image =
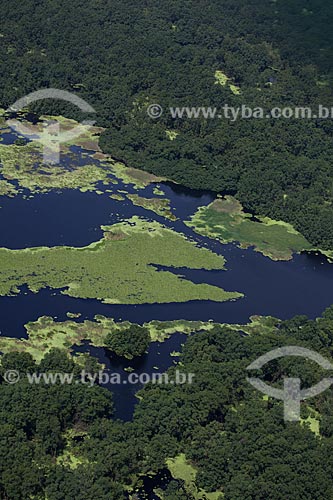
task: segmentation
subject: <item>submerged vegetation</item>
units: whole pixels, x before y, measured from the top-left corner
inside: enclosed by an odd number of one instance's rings
[[[253,218],[250,214],[244,212],[240,203],[234,197],[226,196],[223,198],[218,198],[208,206],[200,207],[195,215],[186,224],[193,228],[197,232],[205,236],[219,239],[222,243],[238,242],[242,248],[253,246],[255,250],[274,260],[288,260],[292,258],[293,253],[298,253],[304,250],[309,250],[313,247],[306,239],[289,224],[281,221],[272,220],[266,217],[257,217]]]
[[[134,217],[128,221],[109,226],[101,226],[105,233],[102,239],[83,248],[67,247],[41,247],[18,250],[0,249],[1,268],[0,273],[0,295],[7,295],[17,293],[22,285],[27,285],[31,291],[37,292],[43,288],[63,289],[62,293],[75,297],[97,299],[107,303],[135,304],[161,302],[182,302],[192,300],[209,300],[222,301],[242,297],[238,292],[227,292],[218,287],[205,284],[195,284],[174,272],[157,270],[155,266],[164,266],[172,268],[186,267],[190,269],[224,269],[224,258],[204,248],[200,248],[180,234],[159,224]]]
[[[127,197],[131,200],[134,205],[140,206],[148,210],[151,210],[156,213],[172,221],[178,220],[171,210],[170,205],[170,200],[163,198],[145,198],[140,196],[136,194],[128,194]]]
[[[9,182],[4,180],[0,180],[0,196],[3,196],[14,197],[18,192],[14,185],[13,184]]]
[[[78,189],[84,192],[89,191],[99,192],[99,185],[107,186],[117,184],[120,179],[125,185],[130,185],[135,189],[142,189],[151,183],[156,183],[163,179],[146,172],[127,167],[123,164],[114,160],[109,156],[102,153],[98,144],[99,136],[103,129],[99,127],[82,127],[83,132],[80,136],[68,142],[60,144],[60,157],[62,161],[60,165],[51,165],[43,162],[43,148],[47,147],[52,151],[52,136],[44,133],[40,141],[27,142],[25,141],[21,144],[0,144],[0,173],[4,180],[0,181],[0,195],[12,196],[19,193],[23,188],[31,193],[46,192],[55,189]],[[63,133],[79,125],[77,121],[60,116],[43,116],[39,117],[47,122],[57,123]],[[35,132],[42,133],[42,124],[38,122]],[[2,133],[8,130],[3,128]],[[20,119],[24,122],[24,117]]]

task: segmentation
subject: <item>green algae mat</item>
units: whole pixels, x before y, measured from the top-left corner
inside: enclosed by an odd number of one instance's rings
[[[27,285],[30,290],[36,293],[43,288],[62,289],[62,293],[79,298],[97,299],[106,303],[130,304],[183,302],[191,300],[205,300],[222,301],[239,298],[243,295],[236,292],[228,292],[218,287],[203,283],[195,284],[182,276],[168,270],[159,270],[157,266],[165,266],[169,268],[179,268],[217,270],[224,269],[224,258],[207,249],[198,247],[194,242],[156,222],[149,222],[137,216],[127,221],[110,226],[102,226],[104,234],[102,239],[85,247],[79,248],[66,246],[29,248],[21,250],[0,249],[0,295],[8,295],[19,293],[19,287]]]
[[[96,315],[93,320],[86,320],[79,322],[73,320],[61,321],[55,321],[53,317],[43,316],[26,324],[27,339],[23,338],[20,339],[16,338],[0,336],[0,350],[3,354],[15,351],[30,353],[33,358],[38,362],[53,348],[58,348],[71,352],[73,345],[80,346],[83,341],[89,341],[89,344],[98,347],[107,347],[106,340],[108,335],[112,332],[127,330],[133,324],[128,321],[116,322],[113,318],[109,318],[101,315]],[[143,324],[149,331],[152,342],[163,342],[175,333],[183,333],[189,335],[197,332],[208,331],[212,330],[216,325],[212,322],[190,321],[182,320],[160,321],[154,320]],[[75,361],[79,358],[74,357]]]
[[[126,331],[133,323],[126,321],[116,321],[112,318],[96,314],[93,320],[75,321],[73,318],[65,321],[57,321],[53,318],[48,316],[39,317],[36,321],[31,321],[25,325],[27,338],[0,337],[0,352],[5,353],[16,351],[29,353],[39,363],[52,348],[65,349],[69,354],[74,346],[80,346],[83,341],[89,341],[90,345],[97,347],[107,347],[107,337],[111,332]],[[226,326],[236,332],[248,335],[277,334],[281,321],[272,317],[252,316],[248,324],[243,325],[214,323],[212,320],[207,322],[201,321],[175,320],[164,321],[152,320],[142,325],[149,330],[151,342],[163,342],[176,333],[191,335],[195,333],[212,331],[217,326]],[[77,313],[68,313],[69,317],[74,316],[76,320],[81,315]]]
[[[308,241],[288,223],[273,220],[266,217],[257,217],[254,221],[250,214],[244,212],[242,207],[238,200],[229,195],[223,198],[219,198],[209,205],[201,207],[198,210],[186,224],[200,234],[217,239],[224,243],[238,242],[242,248],[247,248],[253,246],[255,250],[274,260],[291,260],[293,253],[298,253],[304,250],[310,250],[312,247]]]

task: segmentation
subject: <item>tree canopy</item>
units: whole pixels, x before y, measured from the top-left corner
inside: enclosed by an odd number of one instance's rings
[[[109,333],[106,339],[106,344],[109,349],[119,356],[131,359],[135,357],[143,355],[147,350],[151,340],[149,330],[133,323],[130,327],[124,330],[115,330]]]
[[[184,455],[188,464],[195,472],[195,485],[208,493],[220,491],[226,500],[282,500],[286,498],[324,500],[333,497],[331,477],[332,467],[333,426],[331,417],[332,395],[330,390],[301,403],[301,422],[283,422],[283,401],[264,397],[247,382],[247,365],[261,355],[279,346],[298,345],[312,349],[328,359],[332,357],[333,308],[329,308],[316,322],[300,315],[288,321],[270,320],[260,324],[248,335],[248,328],[222,326],[189,337],[183,348],[179,364],[169,369],[169,377],[174,379],[176,368],[195,375],[191,384],[147,384],[140,392],[133,420],[126,423],[113,419],[112,394],[102,387],[82,384],[29,384],[23,373],[55,372],[60,369],[73,372],[78,379],[80,369],[64,351],[55,349],[45,356],[40,365],[36,365],[30,355],[19,353],[3,355],[1,373],[14,368],[21,372],[21,380],[15,384],[9,384],[2,380],[0,386],[1,407],[0,418],[2,437],[0,441],[1,468],[0,495],[9,500],[25,500],[31,496],[52,500],[69,499],[125,499],[128,491],[140,491],[145,474],[153,475],[164,469],[169,459]],[[257,374],[269,384],[279,388],[285,376],[297,376],[302,380],[302,387],[309,387],[329,374],[315,363],[299,358],[288,357],[266,364]],[[166,499],[192,498],[186,480],[176,479],[166,484]]]
[[[96,109],[98,124],[106,128],[101,140],[103,150],[128,164],[170,178],[186,186],[235,194],[247,210],[291,223],[314,245],[327,249],[333,248],[332,216],[332,119],[239,119],[234,122],[226,119],[173,119],[168,111],[169,106],[209,106],[221,109],[222,105],[260,107],[268,111],[275,107],[311,107],[315,113],[320,105],[332,108],[332,12],[329,2],[322,0],[264,2],[257,0],[167,0],[139,2],[131,0],[110,0],[93,2],[61,0],[57,3],[28,1],[1,2],[0,74],[2,107],[7,107],[24,95],[41,88],[54,87],[74,92],[88,101]],[[36,104],[34,110],[78,117],[77,110],[65,107],[64,103],[50,100]],[[223,72],[241,92],[236,96],[228,86],[216,84],[215,71]],[[164,109],[161,119],[153,120],[147,116],[147,106],[158,102]],[[176,133],[170,141],[170,130]]]

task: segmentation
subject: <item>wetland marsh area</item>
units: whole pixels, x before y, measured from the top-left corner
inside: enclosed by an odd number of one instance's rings
[[[245,213],[237,200],[231,196],[187,189],[147,173],[124,166],[101,152],[97,140],[102,129],[93,128],[75,144],[65,144],[61,152],[61,164],[57,166],[43,165],[41,154],[42,144],[25,141],[18,146],[18,136],[3,125],[0,146],[1,201],[0,236],[0,306],[3,312],[0,318],[0,348],[3,352],[24,346],[34,352],[37,360],[53,346],[69,347],[85,340],[102,349],[103,343],[88,330],[98,323],[93,317],[100,315],[110,320],[147,324],[156,321],[177,323],[172,334],[192,333],[215,323],[249,323],[251,316],[270,316],[286,319],[300,313],[314,318],[333,302],[333,268],[324,255],[312,248],[305,238],[288,224]],[[57,328],[42,330],[43,347],[30,338],[23,326],[45,316],[63,327],[60,341]],[[73,336],[70,329],[80,327],[90,320],[86,335]],[[70,128],[75,121],[57,117],[64,129]],[[169,356],[168,349],[161,344],[161,359]],[[71,311],[80,313],[69,322],[66,314]],[[198,322],[203,326],[190,328],[191,322]],[[164,340],[154,334],[152,340]]]
[[[333,128],[332,5],[326,1],[247,0],[167,1],[23,1],[2,2],[1,44],[0,165],[0,500],[333,500],[333,386],[327,387],[333,376]]]
[[[98,128],[75,144],[65,144],[59,166],[42,165],[40,145],[28,142],[18,145],[17,136],[5,127],[0,144],[0,309],[0,353],[28,352],[38,364],[54,347],[67,352],[78,365],[91,355],[107,370],[123,375],[134,370],[138,373],[164,372],[178,363],[179,354],[188,337],[210,332],[217,325],[229,325],[238,336],[267,332],[276,334],[279,321],[303,314],[315,319],[333,302],[333,264],[289,224],[246,213],[238,201],[229,195],[187,189],[163,179],[125,166],[104,155],[98,148]],[[126,331],[133,323],[143,326],[149,333],[151,343],[146,353],[134,359],[123,359],[108,349],[107,336],[112,332]],[[151,478],[145,477],[143,487],[147,498],[155,499],[160,484],[171,477],[185,481],[189,492],[193,490],[196,473],[183,453],[169,460],[168,468]],[[116,417],[129,422],[139,399],[136,394],[142,386],[109,386],[113,394]],[[206,493],[201,489],[194,498],[218,499],[219,493]]]

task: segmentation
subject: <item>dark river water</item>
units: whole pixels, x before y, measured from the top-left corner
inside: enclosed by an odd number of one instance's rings
[[[251,249],[243,250],[232,244],[224,245],[196,234],[182,222],[190,217],[199,206],[209,204],[215,197],[214,193],[193,191],[173,184],[160,184],[179,220],[175,222],[170,222],[147,210],[132,205],[130,201],[118,201],[110,199],[109,194],[83,193],[73,190],[36,195],[30,199],[21,195],[11,199],[7,198],[1,199],[0,224],[0,246],[15,249],[37,246],[51,246],[60,245],[83,246],[102,238],[101,226],[115,223],[137,214],[158,221],[190,237],[200,244],[225,257],[227,270],[213,271],[178,269],[174,271],[197,283],[203,282],[222,287],[226,290],[243,292],[244,298],[229,302],[195,301],[183,303],[140,305],[107,305],[94,300],[77,299],[63,295],[59,291],[46,289],[35,295],[24,286],[20,294],[12,297],[0,297],[0,335],[21,338],[27,336],[23,325],[43,315],[51,316],[60,321],[67,320],[66,312],[81,312],[81,317],[76,320],[93,319],[94,315],[101,314],[120,320],[127,320],[141,324],[153,320],[185,319],[190,320],[212,320],[222,323],[247,323],[251,314],[270,315],[285,319],[302,313],[312,318],[319,316],[325,308],[333,303],[333,267],[321,255],[298,254],[289,262],[275,262]],[[73,354],[88,352],[106,366],[107,371],[126,377],[129,369],[134,370],[137,374],[163,372],[178,361],[177,355],[186,339],[185,335],[179,333],[162,343],[152,343],[146,355],[132,361],[123,360],[103,348],[96,348],[86,342],[73,348]],[[143,386],[138,385],[105,385],[113,394],[117,418],[130,421],[137,401],[136,392]],[[158,498],[154,492],[154,488],[164,488],[171,478],[169,471],[161,470],[153,477],[143,477],[143,487],[138,491],[139,497],[154,500]],[[76,158],[63,158],[63,168],[69,168],[72,161],[82,164],[93,161],[78,148],[73,148]],[[149,186],[139,195],[153,197],[153,186]],[[16,138],[13,134],[5,134],[2,141],[9,144]],[[132,187],[119,184],[115,188],[135,192]],[[112,184],[101,189],[112,188]]]
[[[176,270],[196,283],[204,282],[220,286],[226,290],[243,292],[245,297],[236,301],[221,303],[206,301],[195,301],[184,303],[141,305],[106,305],[94,300],[75,299],[62,294],[58,291],[45,289],[35,295],[24,288],[19,295],[12,297],[0,297],[0,331],[2,336],[25,337],[24,324],[46,314],[65,321],[67,311],[81,312],[82,316],[77,320],[92,319],[95,313],[143,324],[153,319],[162,320],[182,319],[195,320],[213,320],[217,322],[244,323],[254,314],[271,315],[285,319],[301,313],[313,318],[319,316],[325,308],[333,303],[333,265],[328,264],[324,257],[306,254],[298,255],[288,262],[274,262],[251,249],[243,250],[232,244],[223,245],[196,234],[182,222],[195,212],[198,207],[210,203],[215,197],[214,193],[193,191],[168,183],[161,186],[180,220],[172,223],[145,209],[135,206],[129,201],[111,200],[107,194],[83,193],[72,190],[36,195],[32,198],[21,196],[1,200],[0,224],[0,246],[16,249],[42,245],[49,246],[60,245],[83,246],[102,238],[100,226],[117,222],[135,215],[140,215],[156,220],[196,240],[199,244],[225,256],[227,269],[222,271],[195,271],[186,269]],[[105,350],[84,344],[74,351],[90,352],[114,372],[125,373],[124,369],[130,366],[138,372],[151,373],[155,370],[164,371],[178,358],[170,357],[170,352],[180,350],[185,337],[179,334],[163,343],[153,343],[145,356],[131,363],[115,358]],[[131,418],[136,401],[135,393],[139,386],[113,388],[117,417],[127,420]],[[140,195],[153,197],[152,186],[148,186]],[[132,191],[131,187],[120,185],[116,188]],[[80,150],[75,148],[79,158]]]

